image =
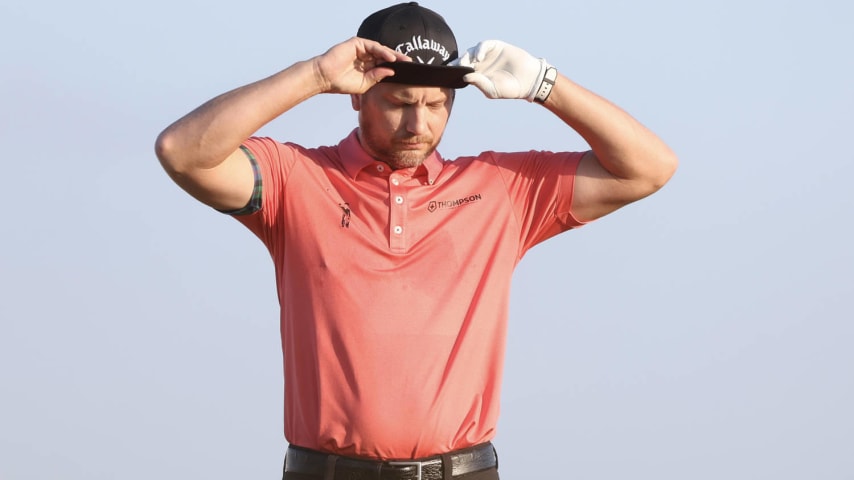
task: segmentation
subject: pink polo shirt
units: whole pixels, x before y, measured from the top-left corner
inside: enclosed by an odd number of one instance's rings
[[[260,211],[237,217],[266,244],[274,260],[280,305],[285,384],[285,437],[290,444],[344,455],[391,459],[423,457],[471,446],[492,439],[496,430],[507,326],[509,291],[513,269],[530,247],[560,232],[581,225],[570,213],[574,175],[582,153],[523,152],[519,153],[485,153],[448,162],[434,152],[420,167],[395,171],[370,157],[361,147],[355,131],[337,146],[309,149],[264,138],[250,138],[245,144],[259,164],[263,189]]]

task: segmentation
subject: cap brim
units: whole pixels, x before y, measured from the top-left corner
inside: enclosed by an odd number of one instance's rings
[[[475,72],[473,68],[462,66],[453,66],[431,65],[408,61],[387,62],[379,66],[390,68],[395,71],[395,75],[384,78],[382,82],[388,82],[412,85],[447,87],[457,89],[462,88],[468,85],[463,79],[466,74]]]

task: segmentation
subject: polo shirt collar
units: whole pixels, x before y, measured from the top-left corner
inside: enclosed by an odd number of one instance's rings
[[[358,129],[354,129],[349,135],[340,142],[338,146],[340,158],[343,168],[350,177],[355,180],[358,174],[367,167],[382,163],[370,156],[363,148],[358,138]],[[424,161],[421,166],[411,169],[411,176],[418,176],[421,168],[425,169],[429,184],[433,184],[440,173],[442,169],[444,162],[438,151],[433,151]]]

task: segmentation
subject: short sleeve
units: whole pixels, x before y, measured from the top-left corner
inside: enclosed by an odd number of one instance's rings
[[[228,215],[237,216],[249,215],[258,211],[261,209],[261,204],[263,185],[260,168],[254,154],[242,144],[240,148],[247,157],[252,167],[254,178],[254,187],[249,201],[244,207],[236,210],[219,210],[220,212]]]
[[[290,144],[284,144],[267,137],[253,137],[246,140],[240,148],[245,152],[253,166],[255,173],[255,188],[249,202],[244,208],[234,212],[227,212],[257,235],[263,241],[268,244],[276,234],[277,227],[282,217],[285,187],[295,160],[294,147]]]
[[[585,222],[579,221],[572,213],[572,198],[577,169],[584,152],[566,152],[531,151],[515,153],[493,153],[521,228],[520,237],[524,250],[564,231],[582,226]]]

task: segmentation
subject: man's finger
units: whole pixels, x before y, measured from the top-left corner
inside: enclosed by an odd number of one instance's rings
[[[402,61],[412,61],[409,57],[402,53],[374,41],[365,40],[365,47],[366,51],[376,58],[387,62]]]

